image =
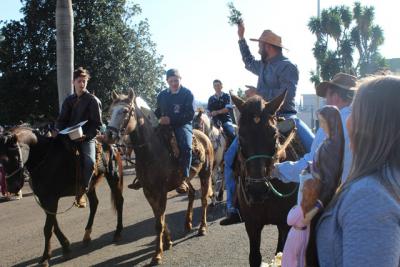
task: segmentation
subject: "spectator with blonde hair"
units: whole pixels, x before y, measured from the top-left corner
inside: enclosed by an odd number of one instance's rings
[[[392,76],[385,76],[366,80],[360,87],[353,102],[352,111],[347,123],[353,157],[352,165],[349,176],[321,217],[317,226],[317,242],[319,262],[321,266],[375,266],[396,267],[400,266],[400,115],[400,78]]]

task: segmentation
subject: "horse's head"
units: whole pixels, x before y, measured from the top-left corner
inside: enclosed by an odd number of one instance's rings
[[[276,113],[282,104],[286,94],[286,92],[269,102],[264,101],[260,96],[254,96],[245,101],[232,94],[232,100],[241,113],[239,124],[239,156],[241,164],[241,171],[249,188],[253,188],[255,192],[264,185],[266,181],[270,179],[270,175],[273,163],[277,160],[280,148],[279,145],[278,132],[276,126]]]
[[[24,165],[28,159],[30,146],[30,145],[37,140],[31,129],[24,127],[17,127],[13,129],[4,133],[0,138],[0,161],[3,166],[6,176],[7,191],[11,193],[16,193],[23,187],[24,181]]]
[[[209,118],[205,112],[204,109],[200,108],[196,111],[196,113],[193,120],[193,128],[197,129],[205,133],[206,133],[207,130],[211,128],[211,123]]]
[[[114,90],[112,93],[112,103],[109,110],[110,116],[110,120],[107,127],[105,137],[105,141],[109,143],[115,143],[126,134],[134,130],[138,123],[137,118],[135,115],[136,104],[135,103],[135,95],[132,89],[127,96],[122,94],[118,95]]]

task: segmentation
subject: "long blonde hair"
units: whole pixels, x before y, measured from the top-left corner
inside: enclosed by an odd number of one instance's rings
[[[400,78],[392,76],[384,76],[376,78],[371,78],[361,84],[352,105],[352,112],[350,116],[352,123],[351,131],[349,132],[353,153],[352,165],[349,176],[346,182],[342,187],[340,191],[342,191],[348,187],[354,182],[368,175],[376,174],[379,180],[387,189],[392,194],[396,200],[400,202],[400,177],[393,172],[396,171],[399,176],[400,170]]]

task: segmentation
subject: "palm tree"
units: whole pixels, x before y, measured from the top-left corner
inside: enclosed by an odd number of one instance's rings
[[[72,5],[72,0],[57,0],[56,7],[56,15],[57,55],[57,73],[58,95],[59,105],[60,111],[63,102],[66,97],[72,93],[72,82],[73,78],[72,77],[74,62],[74,49],[73,26],[74,22],[73,18]]]

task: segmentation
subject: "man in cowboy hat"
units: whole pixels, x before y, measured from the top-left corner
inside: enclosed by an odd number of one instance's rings
[[[283,104],[277,114],[279,116],[288,119],[293,119],[296,125],[298,134],[306,151],[309,152],[314,138],[314,135],[307,125],[296,116],[297,112],[295,108],[295,98],[299,74],[297,67],[287,58],[283,56],[282,51],[283,47],[281,37],[270,30],[264,30],[259,38],[249,39],[252,41],[257,41],[258,43],[261,60],[256,60],[251,53],[244,37],[245,28],[242,22],[238,26],[239,46],[243,61],[245,64],[246,69],[258,76],[257,87],[249,86],[245,94],[249,97],[257,94],[263,97],[267,102],[282,94],[286,90],[287,94]],[[223,225],[227,225],[238,221],[239,217],[237,213],[237,209],[233,206],[233,197],[235,190],[235,183],[233,177],[232,165],[238,148],[238,143],[236,138],[225,154],[224,160],[225,162],[225,168],[224,173],[227,191],[227,218],[219,223]]]
[[[357,87],[357,78],[351,75],[343,73],[338,73],[329,81],[325,81],[319,84],[316,88],[316,94],[320,97],[326,98],[326,104],[336,106],[340,111],[342,121],[344,137],[345,137],[345,145],[343,165],[343,170],[341,178],[341,183],[345,182],[349,173],[352,160],[347,129],[345,125],[347,118],[351,112],[350,106]],[[314,140],[312,144],[311,151],[303,156],[304,157],[295,162],[288,161],[280,163],[276,163],[273,173],[275,176],[284,182],[299,182],[299,175],[303,169],[307,167],[309,161],[313,161],[314,155],[317,149],[324,140],[326,136],[323,130],[320,128],[317,132]]]

